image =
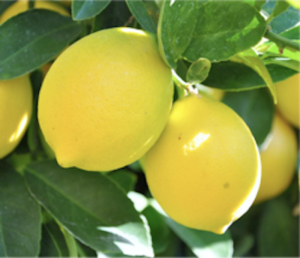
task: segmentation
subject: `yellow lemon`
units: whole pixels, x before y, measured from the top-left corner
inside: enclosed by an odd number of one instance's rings
[[[5,22],[5,21],[18,14],[27,11],[29,7],[28,4],[28,0],[19,0],[7,8],[0,18],[0,24]],[[55,3],[40,0],[34,2],[34,6],[35,8],[51,10],[63,15],[68,16],[69,16],[69,13],[62,7]]]
[[[298,74],[292,76],[286,80],[279,82],[275,84],[278,98],[278,104],[277,106],[279,111],[287,121],[291,123],[291,124],[299,129],[300,127],[300,100],[299,102],[300,96],[300,73],[296,73]]]
[[[197,84],[197,89],[203,94],[207,95],[207,96],[219,101],[221,101],[225,93],[224,91],[216,88],[214,88],[207,86],[199,84],[198,86]]]
[[[58,162],[63,167],[70,167],[75,166],[82,169],[92,171],[107,171],[116,169],[132,163],[142,157],[158,138],[166,123],[171,109],[173,93],[172,72],[160,57],[155,37],[143,31],[129,28],[113,28],[100,31],[83,38],[64,51],[57,59],[51,67],[45,79],[41,89],[39,98],[38,115],[41,128],[47,142],[55,154]]]
[[[27,128],[31,118],[32,108],[32,90],[30,82],[28,75],[10,80],[0,81],[0,122],[1,126],[0,141],[0,158],[4,157],[15,149],[15,148],[21,140]]]
[[[255,201],[255,203],[259,203],[263,201],[271,199],[281,194],[285,190],[287,189],[291,182],[294,175],[295,175],[297,155],[297,141],[295,133],[288,123],[282,119],[279,115],[276,115],[273,123],[272,129],[266,140],[264,148],[261,152],[262,174],[261,185]]]
[[[259,153],[254,139],[249,129],[242,119],[231,109],[223,103],[204,96],[189,96],[174,103],[169,120],[161,136],[154,146],[146,153],[144,163],[146,177],[150,191],[164,210],[171,218],[185,226],[197,229],[210,231],[220,234],[224,233],[231,223],[244,214],[252,204],[259,188],[261,173]]]

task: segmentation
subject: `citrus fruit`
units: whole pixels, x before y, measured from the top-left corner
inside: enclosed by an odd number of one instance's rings
[[[272,129],[266,140],[266,141],[260,154],[261,155],[262,173],[261,185],[255,201],[255,203],[259,203],[263,201],[271,199],[281,194],[290,184],[294,175],[295,175],[297,155],[297,141],[295,133],[289,124],[277,114],[274,119]]]
[[[22,138],[27,128],[31,118],[32,108],[32,91],[30,81],[28,75],[10,80],[0,81],[0,122],[1,126],[0,143],[0,158],[2,158],[14,150]]]
[[[220,234],[224,233],[231,223],[244,214],[252,204],[259,188],[261,172],[259,153],[254,139],[249,129],[242,119],[230,108],[220,102],[203,96],[190,96],[175,102],[168,122],[162,134],[156,143],[145,155],[144,164],[147,183],[153,196],[169,216],[179,223],[191,228],[210,231]]]
[[[221,101],[223,97],[225,92],[222,90],[199,84],[198,83],[197,88],[197,89],[203,94],[216,100]]]
[[[47,142],[55,154],[58,162],[62,167],[70,167],[74,166],[88,171],[107,171],[116,169],[132,163],[142,157],[158,138],[166,123],[171,109],[173,93],[172,73],[160,57],[155,37],[141,30],[125,28],[111,28],[94,33],[79,40],[60,55],[52,65],[45,79],[40,92],[38,110],[38,115],[41,128]]]
[[[279,111],[285,119],[289,122],[294,126],[298,128],[300,128],[300,100],[299,102],[300,96],[300,73],[297,73],[286,80],[279,82],[275,84],[278,98],[278,104],[277,106]]]
[[[18,14],[27,11],[29,7],[28,4],[28,0],[19,0],[7,8],[0,18],[0,24],[5,22],[5,21]],[[62,7],[55,3],[40,0],[34,2],[34,8],[45,9],[51,10],[63,15],[68,16],[69,16],[69,13]]]

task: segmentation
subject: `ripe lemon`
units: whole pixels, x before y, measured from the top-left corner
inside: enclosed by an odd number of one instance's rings
[[[100,31],[83,38],[64,51],[57,59],[51,67],[43,83],[39,98],[38,115],[41,128],[47,142],[55,154],[59,164],[63,167],[70,167],[75,166],[82,169],[92,171],[107,171],[116,169],[132,163],[142,157],[158,138],[166,124],[172,104],[173,92],[172,74],[170,70],[160,57],[156,41],[153,36],[140,30],[125,28],[113,28]]]
[[[19,0],[7,8],[0,18],[0,24],[5,22],[5,21],[18,14],[27,11],[29,7],[28,4],[28,0]],[[68,16],[69,16],[69,13],[62,7],[55,3],[40,0],[34,2],[34,6],[35,8],[51,10],[63,15]]]
[[[261,185],[255,201],[255,203],[259,203],[263,201],[271,199],[281,194],[290,184],[295,173],[297,156],[297,141],[295,133],[288,123],[285,121],[278,115],[276,115],[273,124],[272,129],[266,140],[264,148],[261,152],[262,174]]]
[[[144,164],[146,177],[151,193],[168,215],[177,222],[189,227],[197,229],[211,231],[218,234],[224,233],[231,223],[240,217],[249,209],[255,198],[260,184],[261,172],[259,153],[254,139],[250,131],[242,119],[231,109],[221,102],[203,96],[189,96],[175,103],[164,131],[159,139],[145,156]]]
[[[28,75],[10,80],[0,81],[0,122],[1,126],[0,141],[0,159],[2,158],[14,150],[22,138],[27,128],[31,118],[32,108],[32,90],[30,82]]]
[[[286,80],[279,82],[275,84],[278,98],[278,104],[277,106],[279,111],[287,121],[289,121],[291,124],[299,129],[300,127],[300,100],[299,102],[300,96],[300,73],[297,73]]]

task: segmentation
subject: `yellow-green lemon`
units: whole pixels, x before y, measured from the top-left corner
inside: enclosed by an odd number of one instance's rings
[[[300,73],[297,73],[291,77],[286,80],[279,82],[275,84],[278,98],[278,105],[277,105],[279,112],[283,115],[286,120],[299,129],[300,127]]]
[[[271,199],[281,194],[290,184],[294,175],[295,175],[297,155],[297,141],[295,133],[291,127],[283,118],[278,115],[276,115],[273,122],[272,130],[268,136],[261,152],[262,174],[261,185],[255,201],[255,203],[259,203],[263,201]]]
[[[88,171],[107,171],[116,169],[132,163],[144,155],[159,137],[167,121],[171,109],[173,93],[172,72],[160,57],[155,37],[141,30],[126,28],[113,28],[97,32],[83,38],[71,46],[60,55],[51,67],[45,79],[40,92],[38,110],[39,122],[46,141],[54,152],[58,162],[63,167],[70,167],[74,166]]]
[[[0,122],[1,126],[0,143],[0,159],[4,157],[14,150],[21,140],[26,131],[31,118],[32,108],[32,91],[30,81],[28,75],[14,79],[2,81],[0,79]]]
[[[185,226],[197,229],[210,231],[220,234],[224,233],[231,223],[244,214],[253,203],[259,187],[261,175],[261,170],[259,154],[255,141],[249,129],[242,119],[230,108],[224,104],[204,96],[190,96],[178,101],[174,105],[168,122],[160,138],[145,156],[144,163],[146,178],[151,192],[163,209],[171,218]]]

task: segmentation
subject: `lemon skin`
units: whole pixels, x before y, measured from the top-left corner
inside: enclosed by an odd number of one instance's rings
[[[125,28],[114,28],[97,32],[79,40],[60,55],[51,67],[45,79],[40,92],[38,111],[39,122],[46,141],[54,152],[58,163],[63,167],[70,167],[74,166],[88,171],[110,171],[130,164],[142,157],[158,138],[166,123],[171,109],[173,92],[172,74],[170,70],[160,57],[155,37],[140,30]]]
[[[272,129],[263,146],[264,148],[261,152],[262,174],[261,185],[255,201],[255,204],[271,199],[279,195],[287,189],[291,182],[295,174],[297,155],[297,139],[295,133],[290,125],[278,114],[274,118]]]
[[[163,133],[156,143],[145,156],[144,163],[147,182],[151,193],[168,215],[177,222],[191,228],[210,231],[219,234],[224,233],[231,223],[244,214],[252,204],[259,188],[261,172],[259,153],[254,139],[250,131],[242,119],[231,109],[222,103],[203,95],[199,97],[190,96],[176,102],[173,107],[170,117]]]
[[[4,157],[13,151],[19,143],[25,133],[31,118],[32,108],[32,90],[30,82],[28,75],[14,79],[10,80],[0,81],[0,122],[1,126],[0,143],[0,159]]]
[[[275,84],[278,99],[278,103],[277,107],[279,111],[285,119],[295,127],[299,129],[300,127],[300,100],[299,102],[300,96],[300,73],[297,73],[286,80],[279,82]]]

